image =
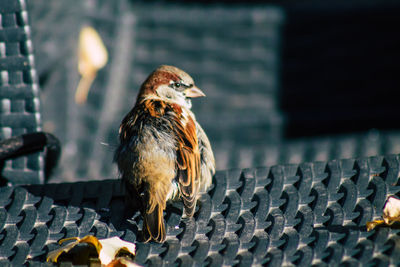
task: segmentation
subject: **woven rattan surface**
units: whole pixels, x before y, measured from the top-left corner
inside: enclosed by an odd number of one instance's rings
[[[28,15],[24,0],[18,1],[0,1],[0,108],[0,139],[4,139],[26,133],[40,131],[40,116],[39,109],[38,88],[32,48],[32,43],[30,39],[30,29],[28,21]],[[36,153],[32,155],[5,162],[2,174],[3,176],[14,183],[38,183],[43,181],[42,156]]]
[[[212,189],[200,198],[199,208],[193,219],[181,219],[182,206],[179,202],[168,205],[165,216],[167,224],[167,241],[163,244],[137,242],[137,263],[152,266],[170,266],[174,264],[185,266],[209,265],[214,266],[229,265],[247,266],[261,264],[270,266],[293,265],[309,266],[314,263],[320,266],[343,263],[353,266],[363,266],[367,264],[382,266],[399,263],[400,230],[395,228],[379,228],[367,233],[365,223],[380,216],[386,196],[400,193],[399,178],[400,164],[398,155],[326,162],[305,163],[297,165],[282,165],[266,168],[220,171],[215,175]],[[136,242],[142,223],[141,217],[136,212],[132,218],[125,219],[124,191],[118,180],[100,181],[15,187],[4,187],[0,189],[0,228],[0,262],[19,265],[27,261],[31,264],[38,264],[44,261],[47,252],[57,247],[57,242],[60,238],[93,234],[101,238],[117,235],[128,241]]]

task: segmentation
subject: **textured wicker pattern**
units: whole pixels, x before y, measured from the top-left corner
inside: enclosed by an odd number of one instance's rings
[[[399,172],[400,168],[399,155],[337,161],[283,165],[267,168],[221,171],[216,174],[210,191],[201,197],[199,208],[193,219],[181,220],[182,206],[179,202],[168,205],[165,217],[167,224],[167,240],[164,244],[138,243],[136,262],[152,266],[169,266],[174,263],[189,266],[210,264],[211,266],[232,265],[248,266],[256,264],[265,264],[270,266],[293,265],[309,266],[313,264],[323,265],[345,263],[355,266],[370,264],[385,266],[398,263],[400,259],[400,230],[393,228],[379,228],[370,232],[365,229],[366,222],[380,216],[387,195],[400,194]],[[25,187],[5,187],[0,189],[0,229],[0,262],[20,265],[30,257],[29,263],[44,261],[46,252],[57,247],[56,241],[62,238],[92,234],[101,238],[117,235],[126,240],[134,242],[142,225],[141,217],[136,212],[131,220],[124,219],[124,193],[118,180],[29,186]]]
[[[38,91],[38,87],[34,65],[32,47],[32,43],[30,39],[30,30],[26,8],[24,0],[18,1],[0,1],[0,112],[0,139],[4,139],[26,133],[39,131],[40,127],[40,121]],[[43,181],[43,172],[41,171],[42,161],[42,157],[37,154],[6,162],[2,175],[14,183],[38,183]]]
[[[214,149],[217,162],[217,169],[245,168],[261,166],[270,166],[291,163],[298,164],[304,162],[323,161],[327,161],[335,159],[346,159],[358,157],[367,157],[379,155],[396,154],[400,154],[400,133],[396,131],[382,131],[372,130],[365,133],[352,134],[323,137],[303,138],[290,141],[272,143],[265,145],[256,145],[228,144],[224,145],[218,144],[214,144]]]

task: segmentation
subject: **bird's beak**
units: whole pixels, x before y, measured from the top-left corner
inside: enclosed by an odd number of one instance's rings
[[[194,86],[188,89],[184,90],[185,96],[191,98],[202,97],[206,96],[205,95],[198,87]]]

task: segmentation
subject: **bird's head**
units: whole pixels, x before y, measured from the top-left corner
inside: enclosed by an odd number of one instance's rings
[[[167,102],[173,102],[191,109],[191,103],[190,99],[193,98],[206,96],[199,88],[195,86],[194,82],[191,76],[182,70],[173,66],[162,65],[152,72],[142,85],[137,99],[145,98],[151,96],[156,96]]]

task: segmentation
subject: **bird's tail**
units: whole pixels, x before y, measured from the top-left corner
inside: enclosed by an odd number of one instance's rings
[[[166,234],[164,221],[163,214],[163,209],[159,206],[161,205],[156,205],[154,209],[150,212],[149,213],[147,209],[143,215],[144,218],[143,231],[146,242],[152,239],[153,240],[157,242],[164,242],[166,237]]]

